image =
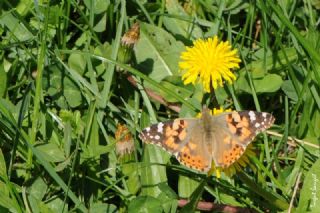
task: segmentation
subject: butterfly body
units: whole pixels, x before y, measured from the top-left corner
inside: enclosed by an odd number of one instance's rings
[[[227,168],[240,158],[247,146],[259,132],[263,131],[271,126],[274,122],[274,118],[271,114],[263,112],[247,111],[235,112],[237,111],[223,113],[211,116],[208,109],[203,110],[201,118],[180,118],[156,124],[144,129],[139,136],[144,142],[155,144],[162,147],[176,157],[180,163],[188,167],[200,171],[207,172],[211,169],[212,160],[216,167],[220,167]]]

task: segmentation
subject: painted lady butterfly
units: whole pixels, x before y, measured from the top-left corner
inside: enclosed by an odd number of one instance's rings
[[[275,119],[271,114],[265,112],[245,111],[239,111],[227,112],[212,116],[208,109],[204,109],[201,118],[188,119],[180,118],[169,121],[159,123],[146,128],[141,132],[139,136],[144,142],[159,145],[176,157],[180,163],[190,168],[205,172],[210,171],[212,160],[217,167],[227,168],[239,159],[244,152],[246,148],[252,141],[258,133],[267,129],[272,125]]]

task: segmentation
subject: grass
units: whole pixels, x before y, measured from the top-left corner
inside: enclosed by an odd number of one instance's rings
[[[173,1],[72,1],[5,1],[1,2],[0,30],[1,34],[0,101],[0,212],[190,212],[200,208],[221,211],[317,212],[320,207],[320,166],[319,153],[320,103],[319,4],[315,1]],[[142,144],[138,136],[142,129],[154,123],[180,117],[191,117],[200,111],[203,104],[237,110],[254,110],[271,112],[277,120],[267,134],[260,134],[253,143],[256,153],[256,157],[251,157],[249,165],[231,177],[222,174],[221,178],[206,175],[182,166],[171,155],[155,146]],[[237,80],[233,83],[217,89],[211,94],[205,94],[199,85],[183,85],[178,66],[180,53],[196,39],[215,36],[228,41],[237,49],[242,62],[235,72]],[[140,36],[132,52],[121,45],[121,38],[135,22],[140,22]],[[134,152],[120,156],[117,152],[120,142],[129,139],[134,145]],[[127,129],[117,136],[118,124],[125,125]]]

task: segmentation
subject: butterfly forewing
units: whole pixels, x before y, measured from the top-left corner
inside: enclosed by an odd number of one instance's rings
[[[215,162],[216,166],[225,167],[229,166],[239,159],[244,152],[249,143],[253,140],[258,133],[265,130],[271,126],[274,122],[274,118],[271,114],[263,112],[247,111],[242,111],[240,112],[234,112],[226,113],[216,116],[212,116],[212,121],[213,129],[218,129],[215,135],[215,140],[211,141],[214,143],[212,155]]]
[[[183,119],[175,119],[175,120],[163,122],[158,123],[146,128],[141,132],[139,136],[143,141],[147,143],[151,143],[162,147],[166,150],[172,154],[176,154],[178,151],[182,143],[182,138],[186,136],[187,132],[186,128],[187,122]]]

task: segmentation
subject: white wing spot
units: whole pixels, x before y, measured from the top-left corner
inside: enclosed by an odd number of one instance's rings
[[[260,123],[255,123],[255,127],[258,128],[260,127]]]
[[[160,136],[159,135],[155,135],[154,139],[157,140],[161,139],[160,138]]]
[[[241,120],[239,113],[234,111],[233,113],[232,111],[232,117],[235,122],[240,122],[240,118]]]
[[[150,139],[153,139],[154,137],[155,136],[151,135],[148,134]]]
[[[145,131],[149,132],[150,131],[150,127],[146,127],[148,128],[145,128]]]
[[[267,113],[263,112],[262,115],[265,119],[267,117]]]
[[[256,116],[254,111],[249,111],[249,113],[248,113],[250,117],[251,122],[252,121],[255,121],[256,120]]]
[[[157,132],[162,133],[163,133],[163,127],[164,125],[161,121],[159,124],[158,122],[157,131]]]

